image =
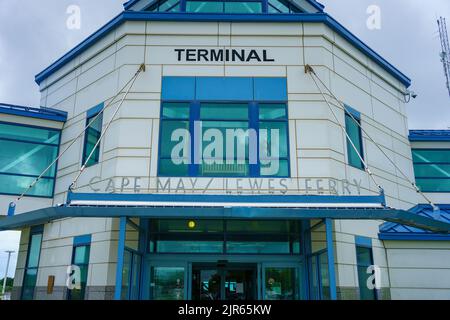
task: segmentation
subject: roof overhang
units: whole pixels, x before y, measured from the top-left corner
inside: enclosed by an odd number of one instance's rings
[[[0,103],[0,114],[4,114],[17,116],[47,120],[58,122],[66,122],[68,116],[67,112],[50,108],[40,107],[42,108],[37,108],[7,104]]]
[[[396,79],[406,87],[411,86],[411,80],[376,52],[349,31],[333,18],[326,13],[278,14],[212,14],[190,13],[159,13],[132,11],[124,11],[117,16],[66,54],[40,73],[36,75],[35,80],[39,84],[66,64],[78,55],[86,50],[111,31],[126,21],[168,21],[181,22],[185,21],[204,22],[290,22],[323,23],[329,27],[353,45]]]
[[[285,195],[255,195],[251,196],[237,195],[207,195],[139,194],[70,194],[67,204],[43,209],[8,217],[0,220],[0,230],[11,230],[39,224],[47,223],[57,219],[81,217],[91,218],[124,217],[132,217],[162,219],[253,219],[270,220],[323,219],[382,220],[416,227],[440,233],[450,234],[450,224],[414,214],[403,210],[388,208],[383,205],[384,196],[337,196]]]

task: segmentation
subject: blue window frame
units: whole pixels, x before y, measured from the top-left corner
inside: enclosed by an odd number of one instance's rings
[[[371,243],[371,239],[362,237],[356,237],[356,248],[357,266],[359,286],[360,298],[362,300],[377,300],[377,293],[376,289],[370,289],[367,284],[368,278],[373,275],[367,273],[368,268],[374,264],[373,257],[373,253]]]
[[[330,281],[328,265],[328,257],[327,250],[325,249],[317,252],[311,255],[309,260],[310,276],[310,298],[313,300],[330,300],[331,297],[330,292]]]
[[[348,161],[349,165],[359,169],[364,169],[364,165],[357,153],[364,159],[364,154],[362,134],[360,124],[361,126],[361,118],[359,113],[350,107],[346,106],[345,117],[345,123],[346,131],[350,139],[350,141],[347,137],[347,147]],[[357,149],[355,151],[354,145]]]
[[[38,273],[41,249],[43,234],[43,226],[31,227],[28,245],[27,258],[24,273],[21,296],[21,300],[34,300],[34,293],[37,281],[37,277]]]
[[[0,122],[0,143],[2,152],[0,154],[0,194],[15,195],[21,195],[33,182],[58,156],[60,140],[60,130],[12,123]],[[42,178],[27,194],[27,196],[36,197],[52,198],[53,197],[57,164],[55,163],[45,174]]]
[[[102,128],[103,117],[103,113],[100,113],[102,108],[103,108],[103,104],[101,104],[88,111],[87,116],[86,125],[90,125],[86,131],[85,134],[83,151],[82,164],[88,166],[96,165],[99,161],[100,155],[100,143],[96,146],[101,136]],[[87,162],[89,156],[94,149],[94,152]]]
[[[434,193],[445,192],[450,192],[450,149],[413,149],[412,151],[414,170],[417,185],[422,192],[430,192]]]
[[[177,177],[192,176],[215,177],[290,177],[287,97],[286,78],[268,78],[164,77],[163,81],[159,153],[159,176],[173,176]],[[242,137],[229,136],[230,130],[241,130]],[[202,140],[200,152],[194,152],[198,145],[193,142]],[[201,131],[196,128],[197,123],[201,123]],[[197,159],[196,153],[201,153],[201,159]],[[183,142],[185,148],[177,149]],[[221,146],[213,149],[212,145]]]
[[[90,253],[91,245],[91,236],[89,235],[82,236],[76,237],[75,236],[74,241],[72,255],[72,265],[78,266],[80,271],[79,278],[80,284],[80,288],[75,288],[71,290],[68,290],[67,299],[70,300],[84,300],[85,298],[89,266]]]

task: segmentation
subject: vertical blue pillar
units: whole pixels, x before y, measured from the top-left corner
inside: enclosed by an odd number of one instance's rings
[[[114,298],[116,300],[121,300],[122,278],[122,273],[124,261],[123,262],[124,256],[125,243],[126,233],[126,227],[127,221],[126,217],[121,217],[119,224],[119,235],[117,256],[116,275],[115,289]]]
[[[336,280],[335,271],[335,259],[334,255],[333,236],[333,223],[332,219],[328,218],[325,220],[326,228],[326,236],[327,248],[328,264],[330,291],[330,296],[331,300],[337,300]]]

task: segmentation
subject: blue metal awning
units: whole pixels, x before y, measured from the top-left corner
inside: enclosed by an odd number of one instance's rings
[[[200,219],[289,219],[351,219],[382,220],[441,233],[450,234],[450,223],[433,219],[429,217],[415,214],[407,211],[384,207],[384,196],[346,196],[280,195],[235,195],[139,194],[70,194],[67,204],[59,206],[41,209],[8,217],[0,220],[0,230],[11,230],[44,223],[59,219],[71,217],[135,217],[160,219],[164,218],[183,219],[195,218]]]
[[[450,241],[450,234],[438,234],[434,233],[429,230],[415,226],[406,225],[401,223],[387,222],[380,226],[379,239],[384,240],[445,240]],[[438,204],[439,210],[435,211],[433,209],[430,205],[421,204],[411,209],[409,212],[417,216],[423,217],[444,223],[450,223],[450,204]]]

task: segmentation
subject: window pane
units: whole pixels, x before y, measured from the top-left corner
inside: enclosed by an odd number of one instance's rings
[[[58,145],[59,141],[59,131],[30,127],[18,125],[4,124],[0,124],[0,138],[12,139],[17,140]]]
[[[29,252],[28,263],[27,267],[30,268],[36,268],[38,267],[40,254],[42,238],[42,234],[33,234],[31,238],[31,242],[29,246]]]
[[[86,131],[85,142],[85,148],[83,158],[83,165],[93,150],[94,150],[93,154],[89,160],[86,164],[88,166],[98,163],[100,154],[100,144],[98,144],[94,151],[95,144],[99,141],[101,135],[102,127],[102,122],[103,116],[101,113],[96,119],[96,115],[90,118],[86,121],[91,125]]]
[[[89,252],[90,254],[89,246],[79,246],[75,248],[74,263],[78,265],[79,264],[88,264],[89,262]]]
[[[210,103],[206,103],[201,105],[200,118],[204,120],[216,120],[214,119],[223,120],[248,120],[248,104],[224,104],[216,103],[214,104]]]
[[[227,253],[242,253],[265,254],[290,254],[290,242],[262,242],[250,241],[246,242],[238,241],[227,241],[226,247]]]
[[[363,158],[363,151],[361,143],[362,139],[361,138],[361,130],[358,125],[348,114],[345,115],[346,129],[347,133],[356,148],[361,156]],[[357,151],[355,149],[347,138],[347,147],[349,164],[355,167],[363,169],[364,166],[358,155]]]
[[[285,104],[260,104],[259,107],[259,119],[262,120],[278,120],[287,119],[286,106]]]
[[[293,228],[288,221],[263,221],[241,220],[231,220],[227,222],[227,231],[237,233],[289,233],[291,229],[294,233],[295,232]]]
[[[13,173],[25,175],[34,175],[38,176],[58,157],[58,147],[38,144],[12,141],[0,140],[0,143],[2,147],[2,151],[0,154],[0,173]],[[48,177],[54,177],[55,175],[56,164],[44,174]]]
[[[27,269],[25,274],[24,281],[23,285],[26,287],[32,287],[34,288],[36,284],[38,268],[34,268],[32,269]]]
[[[233,121],[202,121],[203,137],[207,136],[211,136],[210,141],[203,141],[203,152],[204,158],[208,158],[208,155],[215,157],[219,156],[215,153],[213,148],[208,148],[208,146],[212,147],[212,142],[215,142],[215,138],[222,139],[222,150],[223,156],[221,157],[223,160],[228,159],[236,161],[238,159],[243,160],[247,159],[248,153],[248,147],[250,135],[250,130],[248,130],[248,122],[240,121],[241,122]],[[218,145],[219,149],[220,145]]]
[[[361,247],[357,246],[356,248],[357,254],[357,264],[361,266],[368,266],[372,265],[371,249],[369,248]]]
[[[287,134],[288,128],[287,122],[260,122],[260,148],[261,158],[265,159],[270,158],[278,159],[280,158],[284,158],[288,156],[288,149]]]
[[[416,163],[445,163],[450,164],[450,150],[444,150],[446,149],[438,150],[414,149],[416,150],[412,150],[413,160]]]
[[[178,10],[174,10],[175,5],[179,3],[179,1],[177,0],[166,0],[168,1],[164,1],[159,4],[159,11],[162,12],[166,12],[168,11],[173,12]]]
[[[159,175],[165,177],[185,177],[189,175],[189,171],[188,166],[187,164],[174,164],[174,162],[170,159],[160,159],[159,162]]]
[[[152,292],[152,300],[184,300],[184,279],[185,271],[183,267],[154,267],[152,271],[152,278],[150,288]]]
[[[367,268],[373,264],[372,257],[372,249],[364,247],[357,246],[356,249],[357,256],[358,274],[359,286],[360,292],[360,296],[361,300],[372,300],[376,297],[374,289],[369,289],[367,282],[368,278],[372,275],[367,273]]]
[[[163,106],[162,117],[166,119],[189,119],[190,111],[190,107],[188,103],[164,103]]]
[[[205,1],[187,1],[186,6],[186,12],[197,13],[219,13],[223,12],[223,3],[221,2]]]
[[[430,179],[416,178],[416,182],[418,186],[422,192],[450,192],[450,179]]]
[[[126,250],[124,252],[123,264],[122,273],[122,285],[121,296],[121,300],[128,300],[129,298],[128,294],[130,283],[131,266],[132,260],[132,254],[130,251]]]
[[[189,121],[169,121],[165,120],[167,121],[162,121],[161,136],[160,142],[161,146],[161,152],[160,156],[164,158],[172,158],[172,152],[175,151],[174,156],[174,160],[180,160],[180,161],[184,158],[188,161],[190,161],[190,144]],[[179,144],[186,143],[187,150],[185,149],[179,149],[179,153],[175,147],[178,146],[185,146]]]
[[[139,300],[140,276],[141,260],[141,256],[134,253],[133,258],[133,263],[132,274],[133,278],[131,284],[131,295],[130,299],[135,300]]]
[[[262,11],[262,6],[260,2],[225,2],[225,13],[261,13]]]
[[[329,282],[328,263],[328,258],[327,253],[323,253],[319,255],[320,273],[321,287],[322,297],[320,297],[324,300],[330,300],[330,286]]]
[[[177,241],[158,241],[156,248],[157,252],[162,253],[223,253],[223,241]]]
[[[171,233],[214,233],[223,232],[223,220],[152,220],[151,223],[152,232]]]
[[[33,177],[26,177],[10,175],[6,175],[0,174],[0,193],[7,194],[18,195],[23,193],[30,185],[37,178]],[[27,195],[29,196],[52,197],[53,193],[53,188],[54,180],[44,178],[37,182],[34,187],[28,191]]]
[[[280,1],[276,0],[269,0],[269,13],[289,13],[289,8],[285,4]]]
[[[416,175],[416,177],[435,178],[433,177],[442,178],[450,178],[450,164],[414,164],[415,177]]]
[[[34,290],[36,285],[37,279],[37,275],[38,269],[27,269],[25,273],[23,282],[22,293],[22,300],[33,300],[34,296]]]
[[[265,273],[265,300],[296,300],[296,273],[295,268],[266,268]]]

